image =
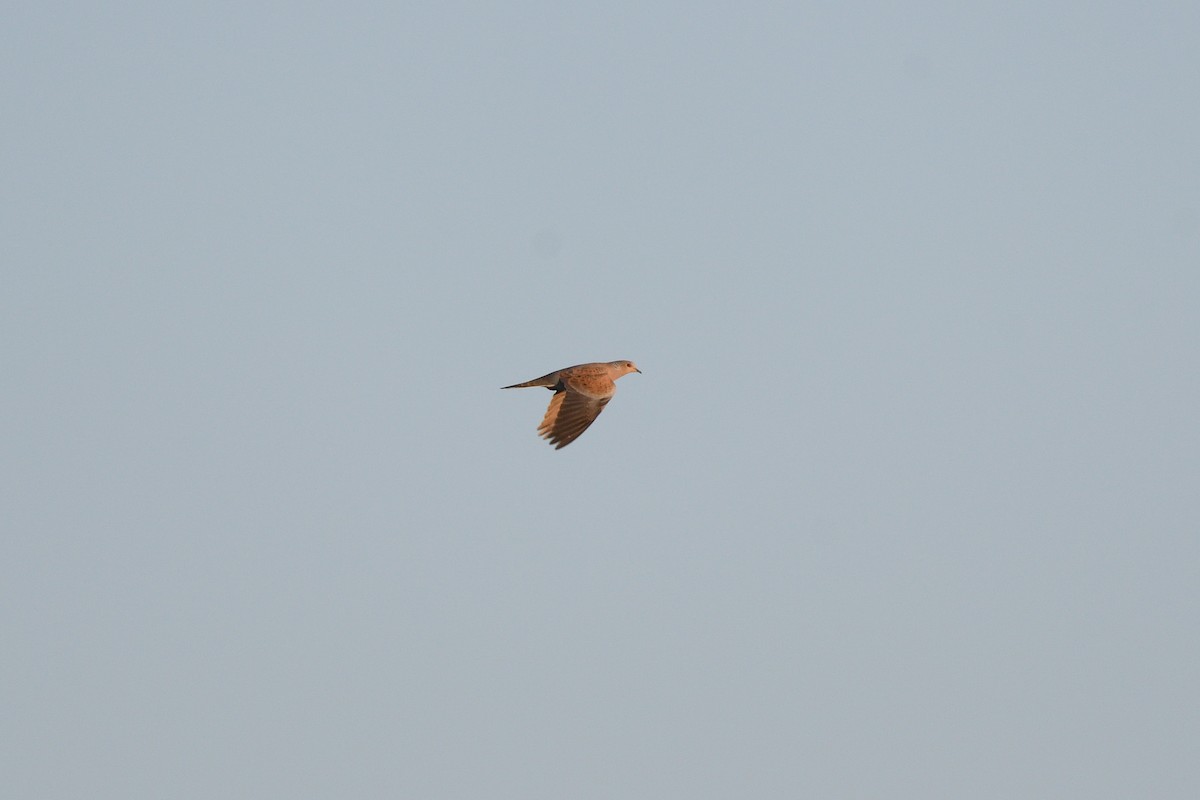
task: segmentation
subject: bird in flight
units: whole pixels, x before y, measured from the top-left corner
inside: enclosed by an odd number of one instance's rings
[[[537,432],[558,450],[572,442],[590,426],[616,392],[615,380],[632,372],[642,373],[633,362],[626,360],[590,363],[564,368],[535,379],[501,388],[545,387],[555,392]]]

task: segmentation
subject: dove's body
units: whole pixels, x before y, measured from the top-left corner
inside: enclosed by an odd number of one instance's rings
[[[583,364],[565,368],[526,382],[504,387],[512,388],[544,387],[556,392],[538,429],[538,433],[559,449],[572,442],[590,426],[610,400],[616,389],[615,380],[623,375],[640,371],[631,361],[616,361]]]

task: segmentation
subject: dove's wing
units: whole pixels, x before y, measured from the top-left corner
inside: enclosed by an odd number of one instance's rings
[[[573,441],[588,428],[611,399],[611,391],[606,395],[594,396],[590,394],[585,394],[568,387],[556,392],[538,429],[539,434],[548,440],[556,449],[560,449]]]

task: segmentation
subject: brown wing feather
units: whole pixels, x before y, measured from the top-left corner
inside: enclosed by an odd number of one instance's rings
[[[566,392],[560,389],[554,393],[543,418],[538,427],[538,431],[539,435],[543,435],[550,430],[553,426],[561,408]]]
[[[548,440],[556,449],[560,449],[573,441],[591,425],[611,398],[607,397],[592,397],[569,390],[561,390],[556,392],[538,429],[539,434]]]

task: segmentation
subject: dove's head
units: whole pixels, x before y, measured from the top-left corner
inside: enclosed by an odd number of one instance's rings
[[[624,360],[609,363],[613,366],[617,367],[620,371],[620,375],[624,375],[633,372],[641,373],[641,371],[632,361]]]

